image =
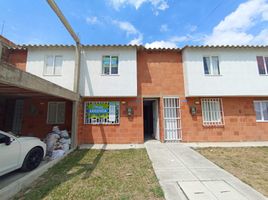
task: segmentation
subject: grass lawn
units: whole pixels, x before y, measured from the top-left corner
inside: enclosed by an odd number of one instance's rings
[[[268,147],[252,147],[246,148],[201,148],[196,150],[210,160],[231,173],[257,190],[263,194],[268,197]]]
[[[27,199],[31,200],[46,199],[50,200],[65,199],[63,200],[73,199],[77,200],[82,199],[118,199],[120,200],[135,199],[139,200],[144,199],[164,199],[164,196],[153,170],[152,166],[145,149],[138,149],[134,150],[107,151],[101,150],[77,150],[73,152],[43,175],[28,189],[19,193],[15,199]]]

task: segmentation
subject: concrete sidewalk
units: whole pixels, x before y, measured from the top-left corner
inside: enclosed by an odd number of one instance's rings
[[[267,198],[229,173],[219,167],[195,151],[183,144],[179,144],[147,143],[145,145],[150,158],[153,164],[153,167],[165,194],[165,198],[168,200],[174,199],[179,200],[244,200],[267,200]]]

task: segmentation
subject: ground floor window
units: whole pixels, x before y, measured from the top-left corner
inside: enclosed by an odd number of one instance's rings
[[[85,102],[84,107],[84,123],[87,124],[119,124],[120,116],[120,103],[117,101],[106,102],[102,101],[100,102],[96,102],[90,101],[92,102]]]
[[[206,126],[213,126],[224,125],[223,108],[222,104],[222,100],[219,98],[202,98],[201,101],[202,111],[203,125]]]
[[[256,114],[256,121],[259,122],[268,122],[268,101],[254,101],[254,106]]]
[[[50,124],[64,124],[65,120],[65,102],[48,102],[48,106],[47,123]]]

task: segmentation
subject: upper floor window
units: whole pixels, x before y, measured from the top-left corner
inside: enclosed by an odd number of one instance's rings
[[[254,101],[254,106],[256,114],[256,121],[259,122],[268,122],[268,101]]]
[[[207,75],[220,75],[219,63],[219,59],[218,56],[207,56],[203,57],[204,73]]]
[[[264,75],[268,75],[268,57],[258,56],[257,57],[257,62],[258,66],[259,74]]]
[[[111,75],[118,74],[118,56],[114,56],[107,55],[103,56],[102,61],[102,74]]]
[[[44,70],[44,75],[61,75],[62,73],[62,56],[61,56],[55,55],[57,56],[46,56]]]

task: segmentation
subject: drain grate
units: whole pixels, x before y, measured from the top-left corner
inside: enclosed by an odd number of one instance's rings
[[[178,182],[178,185],[185,195],[189,200],[247,200],[244,196],[237,191],[231,186],[224,181],[186,181],[182,182]]]

